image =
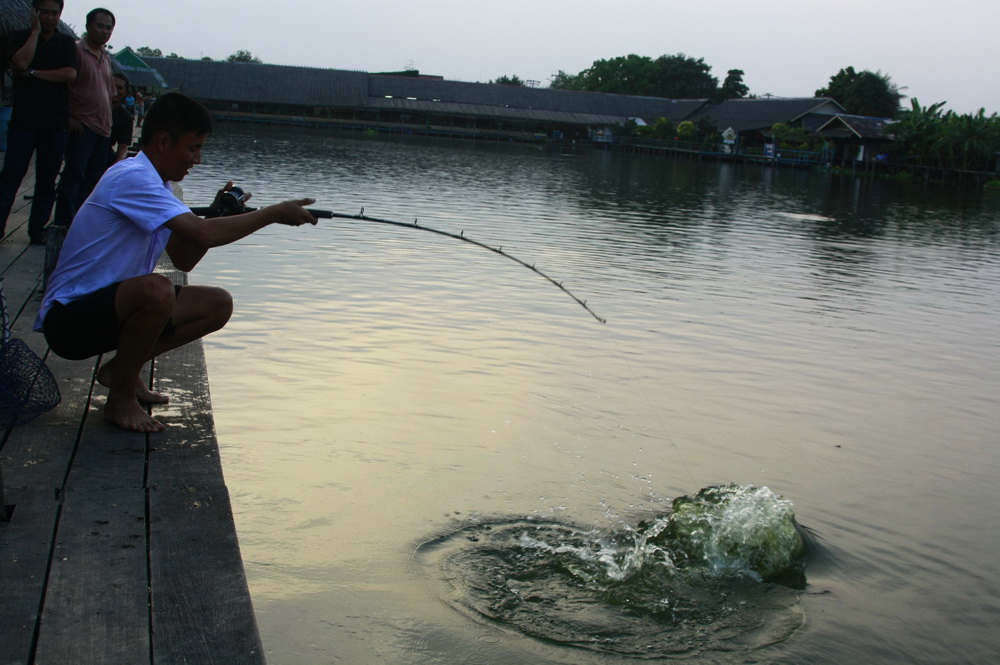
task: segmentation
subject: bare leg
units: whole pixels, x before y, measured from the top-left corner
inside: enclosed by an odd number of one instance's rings
[[[175,298],[173,285],[165,276],[153,274],[124,281],[117,291],[115,304],[122,327],[117,355],[104,366],[111,365],[102,378],[108,381],[109,394],[104,413],[105,419],[127,430],[143,432],[163,431],[164,426],[148,414],[137,399],[136,387],[140,382],[139,375],[144,364],[159,354],[200,338],[224,326],[232,312],[232,297],[225,291],[215,287],[185,286]],[[172,318],[176,332],[168,337],[159,336],[166,322]]]
[[[140,376],[136,382],[135,388],[136,398],[140,403],[151,404],[165,404],[169,402],[169,396],[162,393],[154,392],[149,389]],[[102,365],[97,374],[97,381],[102,385],[109,388],[113,379],[114,369],[113,369],[115,358],[111,358]]]

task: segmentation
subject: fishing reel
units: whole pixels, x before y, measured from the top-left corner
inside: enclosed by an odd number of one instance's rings
[[[248,211],[246,201],[250,198],[250,194],[246,193],[242,188],[236,187],[228,189],[219,190],[213,202],[206,212],[205,217],[212,218],[236,215],[244,213]]]

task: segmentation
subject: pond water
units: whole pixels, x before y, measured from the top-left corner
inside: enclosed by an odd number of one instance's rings
[[[277,664],[374,663],[624,663],[653,658],[682,658],[695,663],[982,663],[1000,660],[1000,528],[1000,197],[954,187],[914,186],[814,172],[652,158],[597,151],[336,135],[289,129],[222,127],[206,145],[205,160],[183,183],[186,201],[201,206],[230,178],[254,193],[255,204],[313,195],[318,208],[426,225],[497,247],[548,274],[608,321],[603,325],[553,284],[501,255],[436,234],[355,220],[321,220],[316,228],[271,227],[237,244],[212,251],[190,280],[224,286],[236,295],[236,312],[228,327],[205,341],[215,417],[253,599],[269,662]],[[679,589],[672,556],[646,542],[643,529],[670,513],[672,499],[727,483],[790,505],[810,546],[801,585],[703,573]]]

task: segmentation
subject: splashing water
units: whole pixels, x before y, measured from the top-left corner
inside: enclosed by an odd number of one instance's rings
[[[672,502],[672,512],[661,530],[647,530],[648,541],[670,549],[677,564],[704,570],[706,574],[715,577],[749,577],[758,581],[774,581],[801,588],[804,584],[804,564],[805,542],[795,520],[791,502],[778,496],[768,488],[730,486],[704,488],[694,497],[682,496]]]
[[[457,609],[493,620],[549,642],[641,658],[689,657],[705,653],[743,653],[786,639],[804,622],[795,589],[804,588],[806,543],[794,517],[791,503],[765,488],[728,486],[703,488],[697,495],[677,498],[669,515],[610,531],[580,529],[560,523],[520,520],[470,525],[418,547],[416,556],[433,577],[442,577],[444,598]]]

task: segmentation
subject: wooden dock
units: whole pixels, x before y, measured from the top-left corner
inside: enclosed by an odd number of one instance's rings
[[[39,306],[45,248],[28,244],[27,221],[34,170],[23,182],[0,247],[0,270],[15,337],[22,339],[47,361],[57,380],[63,398],[59,406],[26,425],[0,432],[0,485],[7,521],[0,520],[0,665],[170,664],[263,663],[265,659],[255,620],[222,469],[212,414],[203,348],[199,342],[157,358],[150,369],[153,389],[170,394],[171,405],[154,409],[154,415],[168,426],[166,432],[150,435],[125,432],[104,422],[101,411],[107,391],[94,381],[99,359],[73,363],[49,353],[42,336],[30,330]]]

